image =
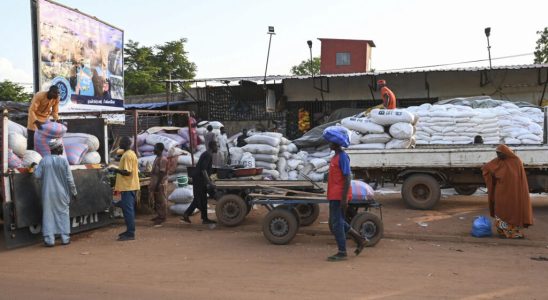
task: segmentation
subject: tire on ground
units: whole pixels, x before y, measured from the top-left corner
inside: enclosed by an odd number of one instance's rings
[[[276,208],[267,214],[263,221],[263,234],[267,240],[273,244],[280,245],[288,244],[296,235],[299,227],[298,224],[299,222],[297,218],[294,213],[287,209],[281,208]]]
[[[352,220],[350,225],[362,235],[362,236],[366,237],[369,241],[366,246],[369,247],[375,246],[382,238],[384,233],[384,228],[382,220],[376,215],[372,213],[368,212],[361,212],[356,215]]]
[[[405,203],[411,208],[425,210],[433,208],[439,201],[441,194],[440,184],[433,176],[425,174],[415,174],[405,179],[402,188],[402,197]]]
[[[472,195],[477,191],[478,187],[476,186],[455,186],[454,188],[456,192],[460,195],[464,195],[467,196]]]
[[[299,204],[295,206],[295,208],[298,213],[300,220],[300,225],[303,226],[308,226],[313,224],[317,219],[319,215],[320,211],[319,205],[317,204]]]
[[[246,216],[248,212],[248,206],[244,200],[238,195],[234,194],[226,194],[222,196],[217,202],[215,210],[217,221],[221,224],[225,226],[231,227],[236,226],[242,223]]]

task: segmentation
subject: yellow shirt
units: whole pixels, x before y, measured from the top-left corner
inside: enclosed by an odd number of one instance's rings
[[[47,98],[47,91],[43,91],[35,94],[33,98],[29,107],[28,116],[28,121],[27,128],[34,131],[36,130],[36,125],[33,123],[37,120],[43,123],[52,115],[55,120],[59,120],[58,112],[60,99],[58,98],[51,99],[51,100]]]
[[[120,174],[116,175],[115,191],[135,191],[140,190],[140,186],[138,174],[138,161],[135,152],[131,150],[127,150],[123,154],[119,164],[119,169],[124,170],[132,173],[128,176],[124,176]]]

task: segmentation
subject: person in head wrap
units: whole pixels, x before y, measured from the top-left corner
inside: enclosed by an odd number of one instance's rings
[[[488,189],[488,198],[491,217],[495,218],[495,225],[499,234],[504,237],[509,238],[524,238],[522,230],[533,224],[532,206],[529,194],[529,189],[526,174],[522,162],[508,146],[504,145],[499,145],[496,149],[497,157],[482,167],[482,174]]]
[[[332,126],[325,129],[322,136],[330,143],[330,149],[336,152],[330,162],[328,175],[327,196],[327,200],[329,200],[329,220],[338,248],[338,253],[328,257],[328,261],[337,261],[346,260],[347,256],[346,249],[346,236],[347,234],[356,242],[357,247],[354,253],[358,256],[366,245],[366,239],[360,235],[360,233],[351,227],[346,220],[345,215],[348,203],[352,199],[351,180],[350,159],[348,155],[341,147],[348,147],[350,143],[347,130],[341,126]]]
[[[49,144],[51,155],[45,156],[39,163],[34,172],[35,178],[39,180],[41,184],[41,197],[43,210],[42,227],[42,231],[45,245],[49,247],[53,247],[55,243],[55,235],[60,235],[62,245],[68,245],[70,242],[70,230],[69,205],[71,198],[75,201],[77,192],[73,177],[67,159],[61,156],[63,153],[63,145],[61,140],[56,139],[52,139]]]

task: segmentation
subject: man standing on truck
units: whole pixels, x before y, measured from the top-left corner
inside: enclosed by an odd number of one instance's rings
[[[508,146],[504,145],[499,145],[496,149],[497,157],[482,167],[482,172],[488,191],[488,196],[490,212],[491,217],[495,218],[495,224],[497,231],[502,237],[509,238],[524,238],[522,230],[533,224],[533,216],[528,184],[525,170],[522,162]]]
[[[121,200],[114,204],[122,209],[127,230],[120,234],[118,240],[119,241],[135,240],[135,212],[136,194],[140,187],[138,172],[138,161],[135,152],[130,149],[132,143],[130,138],[126,136],[123,136],[120,141],[119,146],[124,152],[121,158],[118,168],[111,168],[110,170],[117,174],[114,191],[121,192]]]
[[[347,153],[343,150],[341,146],[347,147],[350,144],[346,129],[337,128],[338,126],[327,127],[322,136],[329,142],[331,150],[335,151],[335,156],[331,159],[329,167],[327,193],[327,198],[329,201],[329,218],[338,248],[338,253],[328,257],[327,261],[337,261],[346,260],[347,256],[346,247],[346,233],[356,242],[357,247],[354,253],[358,256],[365,246],[366,240],[354,229],[346,222],[345,214],[347,209],[348,201],[352,200],[351,181],[350,159]]]
[[[76,198],[77,192],[74,180],[67,159],[61,156],[63,153],[63,145],[61,141],[57,139],[52,139],[49,143],[51,155],[45,156],[40,162],[34,172],[34,177],[41,181],[41,196],[43,212],[42,221],[42,230],[45,246],[49,247],[53,247],[55,243],[55,235],[60,234],[62,246],[70,244],[70,229],[69,206],[70,200]]]
[[[58,114],[60,97],[59,94],[59,89],[56,85],[52,85],[47,92],[45,91],[39,92],[34,95],[28,110],[27,136],[27,150],[34,150],[34,134],[37,129],[41,129],[43,124],[49,119],[50,115],[57,121],[59,118]]]
[[[211,181],[210,176],[212,173],[212,167],[213,155],[217,153],[218,150],[217,141],[211,141],[207,146],[207,150],[200,157],[195,167],[189,170],[189,176],[191,176],[193,181],[193,191],[194,199],[183,215],[181,221],[191,224],[189,216],[193,214],[195,209],[197,208],[201,211],[202,224],[215,224],[216,222],[208,218],[207,210],[208,190],[215,189],[215,185]]]
[[[157,156],[153,163],[149,187],[148,186],[149,194],[153,199],[154,206],[157,216],[152,219],[154,227],[161,227],[166,220],[167,213],[166,192],[168,165],[168,159],[162,155],[165,148],[164,143],[156,143],[154,147],[154,154]]]
[[[378,88],[380,88],[381,98],[383,102],[383,105],[385,109],[395,109],[397,108],[396,97],[394,93],[386,86],[386,80],[378,80],[377,83]]]

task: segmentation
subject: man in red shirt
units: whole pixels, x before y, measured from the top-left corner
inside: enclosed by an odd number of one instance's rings
[[[347,153],[343,151],[340,144],[341,140],[332,139],[324,133],[324,138],[330,142],[330,148],[335,151],[335,156],[331,159],[329,169],[327,193],[327,198],[329,201],[330,214],[329,216],[333,234],[334,234],[338,247],[338,253],[328,257],[328,261],[337,261],[346,260],[347,256],[346,249],[346,233],[356,242],[357,246],[354,254],[359,255],[365,246],[366,240],[354,229],[345,221],[345,214],[347,207],[347,202],[351,200],[352,196],[351,185],[350,159]],[[349,144],[346,132],[339,131],[343,133],[346,137],[342,142],[346,147]]]
[[[377,85],[380,89],[381,96],[383,103],[384,108],[387,109],[396,109],[396,106],[397,107],[395,94],[386,86],[386,81],[384,80],[377,80]]]

